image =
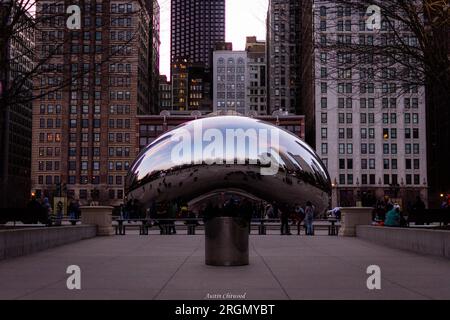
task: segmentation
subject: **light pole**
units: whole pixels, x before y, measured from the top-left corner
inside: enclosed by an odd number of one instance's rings
[[[357,197],[356,206],[358,207],[362,207],[361,191],[360,186],[359,178],[358,177],[356,182],[357,190]]]
[[[336,203],[335,207],[339,207],[340,206],[339,195],[338,184],[336,178],[335,178],[333,183],[332,184],[332,188],[336,189],[335,190],[336,196]]]

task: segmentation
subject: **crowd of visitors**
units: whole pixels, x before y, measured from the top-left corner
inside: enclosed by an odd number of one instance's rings
[[[421,198],[417,195],[416,200],[413,204],[408,204],[405,212],[398,203],[394,203],[387,198],[382,201],[380,200],[376,203],[373,214],[373,220],[376,225],[394,227],[402,227],[407,225],[407,220],[405,217],[405,213],[409,215],[418,215],[423,214],[426,208],[425,204]]]
[[[55,208],[53,208],[50,201],[48,197],[45,197],[39,200],[34,196],[33,196],[28,203],[26,207],[30,216],[36,217],[36,220],[40,222],[50,226],[55,225],[59,227],[62,223],[63,218],[66,211],[70,220],[77,221],[80,217],[80,205],[78,199],[71,199],[67,207],[67,211],[64,208],[64,204],[62,201],[58,201],[55,206]]]
[[[146,212],[147,219],[158,225],[161,230],[168,225],[171,234],[176,234],[175,220],[185,220],[185,225],[193,224],[198,225],[199,220],[205,221],[214,217],[239,217],[247,221],[249,226],[251,221],[262,221],[269,222],[281,221],[281,226],[280,230],[282,235],[291,235],[289,222],[292,221],[292,225],[297,227],[297,233],[300,234],[300,230],[303,222],[307,235],[313,235],[313,228],[312,226],[315,214],[314,207],[311,202],[307,202],[304,207],[298,204],[292,208],[280,204],[276,202],[269,203],[261,201],[260,202],[248,199],[248,198],[232,195],[219,200],[216,199],[207,201],[200,205],[193,206],[189,208],[187,203],[180,199],[172,202],[162,203],[152,203]]]

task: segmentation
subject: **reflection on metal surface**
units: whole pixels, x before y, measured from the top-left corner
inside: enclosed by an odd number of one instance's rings
[[[249,224],[243,219],[235,217],[219,217],[208,220],[205,224],[205,262],[207,265],[218,266],[241,266],[249,264]]]
[[[306,201],[311,201],[316,208],[317,213],[323,212],[328,208],[331,185],[329,176],[322,162],[312,149],[298,137],[280,128],[256,119],[234,116],[219,116],[188,122],[161,136],[142,151],[130,168],[126,181],[126,189],[127,197],[147,209],[160,204],[168,204],[172,202],[182,202],[187,203],[204,195],[223,190],[235,190],[269,202],[276,202],[282,207],[293,207],[298,204],[305,205]],[[243,149],[236,148],[237,153],[230,163],[229,154],[215,153],[213,159],[201,152],[213,142],[202,139],[193,139],[191,147],[192,153],[182,161],[173,159],[173,151],[179,144],[177,137],[189,134],[196,137],[195,127],[200,125],[205,130],[212,129],[225,137],[228,129],[256,130],[258,132],[275,130],[278,137],[277,145],[271,145],[271,150],[255,153],[249,152],[253,144],[262,145],[267,144],[266,140],[262,141],[261,136],[253,136],[248,139],[248,145]],[[269,175],[260,174],[268,164],[262,160],[268,157],[274,161],[277,169],[275,174]],[[224,137],[224,148],[227,142]],[[272,157],[275,152],[277,157]]]

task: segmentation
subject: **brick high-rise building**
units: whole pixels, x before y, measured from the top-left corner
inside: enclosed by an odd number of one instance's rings
[[[152,112],[152,95],[157,96],[158,78],[156,78],[156,85],[152,84],[152,75],[158,66],[154,51],[159,46],[157,33],[159,28],[153,27],[157,22],[158,5],[156,0],[110,1],[80,1],[82,18],[80,30],[70,30],[66,28],[64,4],[59,1],[38,0],[36,11],[40,31],[36,38],[39,59],[47,58],[34,82],[34,93],[43,97],[33,102],[32,190],[39,196],[66,196],[80,199],[82,204],[94,200],[104,204],[117,205],[123,201],[124,193],[123,187],[128,168],[137,155],[135,128],[137,115]]]

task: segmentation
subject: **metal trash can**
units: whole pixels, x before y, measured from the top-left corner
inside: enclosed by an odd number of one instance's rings
[[[241,266],[249,264],[249,227],[248,222],[241,218],[233,217],[216,217],[209,220],[205,223],[205,264],[213,266]]]

